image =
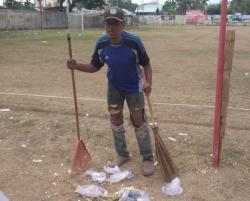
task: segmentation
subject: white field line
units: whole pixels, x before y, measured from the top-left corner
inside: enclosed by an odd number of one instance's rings
[[[66,99],[73,99],[73,97],[67,96],[62,96],[46,95],[36,94],[18,93],[0,92],[0,94],[5,95],[23,96],[38,97],[49,98]],[[164,102],[155,102],[152,104],[157,105],[166,105],[173,106],[190,107],[208,108],[214,108],[214,106],[208,105],[203,105],[185,104],[176,104]],[[105,99],[95,98],[91,98],[86,97],[82,98],[77,98],[78,100],[93,101],[106,101]],[[250,109],[248,108],[241,108],[229,107],[227,108],[233,110],[250,111]]]

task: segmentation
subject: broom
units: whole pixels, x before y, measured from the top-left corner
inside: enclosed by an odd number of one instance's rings
[[[85,145],[81,139],[80,138],[80,131],[79,124],[77,100],[76,93],[75,81],[74,74],[74,70],[71,69],[71,73],[73,89],[74,100],[75,112],[76,119],[77,137],[77,141],[75,142],[73,155],[73,159],[71,171],[71,176],[74,177],[80,175],[84,172],[86,171],[87,167],[88,164],[91,159],[90,155]],[[68,32],[67,38],[68,42],[69,56],[70,60],[72,59],[72,55],[71,42],[70,34]]]
[[[176,166],[170,155],[164,142],[159,134],[158,125],[155,118],[149,94],[148,96],[146,96],[146,97],[148,104],[150,114],[152,122],[150,125],[154,135],[155,147],[155,151],[156,159],[159,164],[160,168],[166,182],[171,182],[174,178],[178,176],[178,171]],[[144,78],[144,84],[146,82]]]

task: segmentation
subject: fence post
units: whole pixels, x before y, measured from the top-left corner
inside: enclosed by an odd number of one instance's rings
[[[42,0],[38,0],[39,4],[40,14],[40,29],[42,33],[43,31],[43,25],[42,20],[43,22],[42,8]]]
[[[235,31],[233,30],[228,30],[226,35],[225,54],[224,70],[223,83],[222,103],[221,122],[220,139],[219,152],[219,156],[221,159],[221,151],[223,139],[225,135],[225,130],[227,114],[228,109],[229,95],[230,82],[232,67],[234,51],[235,37]]]
[[[82,23],[81,24],[82,32],[84,32],[84,12],[82,8],[81,13],[81,21]]]
[[[220,141],[221,121],[221,117],[222,97],[223,80],[224,64],[224,59],[225,41],[226,25],[227,5],[227,0],[222,0],[221,4],[221,8],[220,29],[219,39],[218,58],[217,68],[216,89],[216,98],[215,102],[214,123],[213,141],[212,150],[212,166],[218,168],[219,166],[219,149]]]

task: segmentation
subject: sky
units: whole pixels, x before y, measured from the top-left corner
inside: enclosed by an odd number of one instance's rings
[[[158,1],[156,0],[132,0],[132,4],[133,3],[141,4],[142,2],[145,3],[154,1]],[[218,3],[221,1],[219,0],[211,0],[207,3]],[[159,0],[159,3],[165,4],[163,3],[167,0]]]

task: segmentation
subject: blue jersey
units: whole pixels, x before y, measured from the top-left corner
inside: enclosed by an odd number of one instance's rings
[[[120,45],[113,45],[111,44],[109,36],[105,35],[101,36],[97,41],[94,53],[93,54],[91,62],[93,66],[97,68],[101,68],[106,63],[108,67],[107,76],[110,84],[120,90],[128,92],[142,92],[142,75],[140,65],[144,66],[149,63],[149,58],[143,45],[139,37],[138,37],[126,32],[122,32],[122,39]]]

